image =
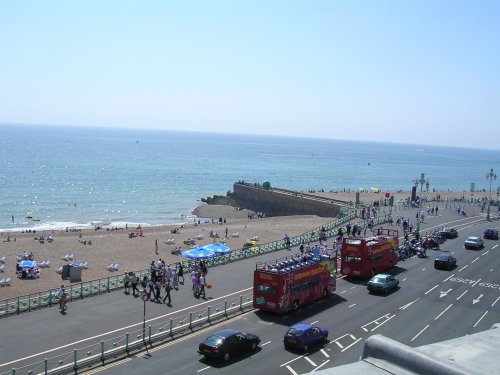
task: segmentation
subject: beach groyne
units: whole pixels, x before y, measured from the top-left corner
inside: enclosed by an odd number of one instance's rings
[[[232,200],[236,202],[239,206],[257,212],[261,212],[268,217],[277,216],[300,215],[315,215],[323,217],[337,217],[342,212],[346,212],[354,207],[345,202],[306,193],[271,187],[269,185],[256,183],[248,183],[240,181],[233,184],[233,192],[228,194]]]

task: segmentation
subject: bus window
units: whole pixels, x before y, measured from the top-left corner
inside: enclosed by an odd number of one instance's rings
[[[275,295],[277,291],[276,290],[276,289],[269,286],[263,285],[258,285],[255,290],[261,293],[271,295]]]
[[[347,263],[356,264],[361,263],[361,258],[359,257],[350,256],[346,256],[344,259],[345,262]]]

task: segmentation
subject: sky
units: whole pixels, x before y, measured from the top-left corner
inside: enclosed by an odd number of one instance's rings
[[[47,124],[76,126],[143,128],[342,139],[500,149],[500,2],[496,0],[342,1],[328,0],[292,1],[214,1],[92,0],[80,1],[0,0],[0,124]]]

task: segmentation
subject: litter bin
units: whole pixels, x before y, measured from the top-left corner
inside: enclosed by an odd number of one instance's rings
[[[70,265],[70,270],[69,277],[71,282],[77,281],[81,281],[82,269],[77,265]]]

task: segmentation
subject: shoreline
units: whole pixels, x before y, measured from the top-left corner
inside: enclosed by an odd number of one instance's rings
[[[114,230],[109,228],[68,231],[63,230],[39,231],[35,233],[27,233],[4,231],[0,233],[0,256],[6,256],[4,272],[0,274],[0,278],[12,277],[12,285],[0,288],[0,300],[31,294],[59,287],[63,283],[68,286],[70,281],[61,281],[61,277],[55,270],[68,262],[62,259],[65,254],[74,253],[77,263],[88,262],[88,269],[82,270],[82,282],[86,282],[122,274],[126,271],[146,270],[151,262],[162,258],[168,265],[187,260],[181,256],[172,254],[172,250],[179,248],[186,250],[192,247],[183,243],[189,239],[203,238],[195,241],[196,245],[205,245],[216,241],[210,237],[210,232],[219,232],[221,238],[225,237],[227,227],[227,245],[234,250],[241,249],[247,239],[258,236],[261,244],[283,239],[284,235],[295,236],[320,227],[335,218],[329,217],[321,217],[314,215],[268,217],[251,219],[248,215],[251,211],[228,206],[203,204],[192,211],[200,217],[191,223],[150,226],[141,226],[144,237],[129,238],[129,232],[138,232],[137,227]],[[36,261],[50,260],[51,268],[41,268],[42,275],[39,279],[18,279],[15,272],[16,256],[25,251],[33,253]],[[355,193],[315,193],[319,195],[337,199],[341,196],[345,199],[355,199]],[[383,193],[369,193],[361,193],[362,201],[368,203],[383,197]],[[41,243],[34,237],[43,234],[52,234],[54,241]],[[106,266],[112,263],[119,263],[119,272],[106,271]],[[445,199],[461,198],[464,193],[448,192]],[[394,192],[395,199],[406,198],[409,192]],[[175,239],[173,244],[164,243],[169,239]],[[240,233],[238,237],[231,236],[236,232]],[[177,234],[171,233],[175,229],[179,230]],[[156,241],[158,245],[158,253],[156,253]],[[219,217],[223,221],[219,225]]]

